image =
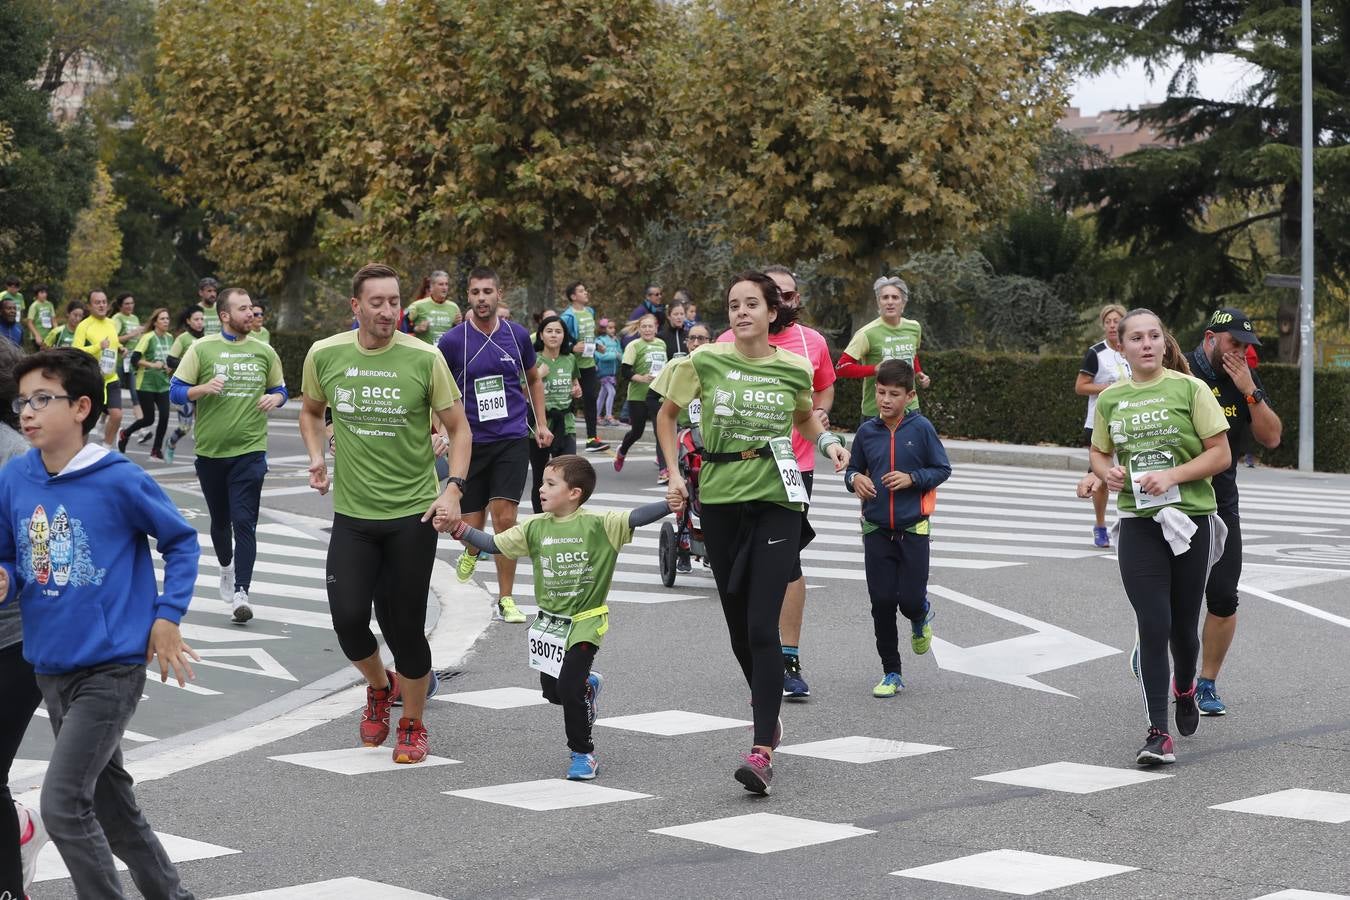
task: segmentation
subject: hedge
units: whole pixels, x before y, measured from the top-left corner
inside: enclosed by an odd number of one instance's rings
[[[1079,357],[1000,354],[955,350],[923,352],[923,369],[934,380],[931,388],[920,393],[923,411],[946,437],[1024,444],[1080,445],[1087,400],[1072,391],[1081,361]],[[1317,370],[1315,381],[1316,470],[1330,472],[1350,472],[1350,370],[1324,368]],[[1294,365],[1261,364],[1259,372],[1273,406],[1282,418],[1284,441],[1276,450],[1261,450],[1262,460],[1272,465],[1293,467],[1297,462],[1299,370]],[[272,344],[281,357],[289,392],[299,394],[304,356],[312,343],[323,335],[296,332],[272,334]],[[835,429],[855,431],[860,419],[861,379],[838,379],[831,420]],[[624,395],[620,384],[619,403]]]

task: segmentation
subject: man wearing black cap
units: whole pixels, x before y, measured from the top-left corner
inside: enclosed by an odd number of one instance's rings
[[[197,305],[202,309],[204,321],[204,335],[221,334],[221,323],[216,307],[216,300],[220,285],[218,281],[212,277],[205,277],[198,282],[198,290],[199,300]]]
[[[1207,324],[1200,346],[1186,355],[1193,374],[1210,386],[1229,423],[1228,439],[1233,458],[1229,468],[1212,479],[1219,515],[1229,529],[1223,557],[1211,570],[1206,591],[1207,613],[1203,630],[1202,661],[1196,688],[1196,699],[1202,715],[1223,716],[1227,711],[1214,686],[1236,631],[1237,589],[1242,567],[1242,547],[1236,474],[1237,464],[1248,431],[1260,445],[1273,449],[1280,444],[1282,425],[1268,401],[1257,373],[1246,364],[1246,347],[1261,345],[1249,319],[1238,309],[1226,308],[1215,311]]]

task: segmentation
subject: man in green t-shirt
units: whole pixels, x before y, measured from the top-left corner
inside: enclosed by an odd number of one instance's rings
[[[836,367],[839,377],[863,379],[861,408],[864,419],[878,415],[875,396],[875,369],[883,360],[895,358],[910,363],[915,373],[916,387],[926,389],[932,380],[922,372],[918,357],[922,336],[922,326],[918,321],[902,317],[909,298],[908,287],[900,277],[881,277],[874,282],[879,317],[862,327],[846,347]],[[919,411],[917,392],[907,411]]]
[[[424,633],[427,599],[439,530],[448,530],[460,522],[460,500],[473,443],[461,396],[440,351],[397,330],[401,309],[398,275],[388,266],[368,263],[353,278],[351,308],[359,326],[313,344],[304,362],[300,431],[309,455],[310,485],[322,494],[334,488],[334,517],[327,559],[327,591],[334,628],[343,652],[367,681],[367,703],[358,728],[361,744],[380,747],[390,732],[390,708],[401,696],[404,707],[393,754],[395,763],[421,763],[430,746],[422,718],[431,677],[431,652]],[[370,625],[372,607],[394,659],[395,670],[386,670]],[[330,481],[326,458],[325,411],[331,407],[336,468]],[[448,486],[441,492],[434,469],[437,452],[450,453]],[[446,430],[446,436],[432,436],[432,418]]]
[[[220,286],[219,282],[213,277],[203,277],[198,283],[197,290],[199,298],[196,305],[203,311],[205,335],[214,335],[221,333],[221,320],[217,312],[217,297]]]
[[[448,299],[449,277],[446,271],[434,271],[429,277],[429,296],[411,303],[407,312],[407,320],[414,336],[433,346],[437,345],[442,335],[460,321],[461,313],[458,305]]]
[[[34,341],[35,346],[39,349],[43,348],[46,337],[55,328],[55,309],[49,298],[49,290],[47,285],[41,284],[33,287],[34,301],[30,304],[25,315],[25,324]]]
[[[247,597],[256,555],[256,530],[262,486],[267,470],[267,413],[285,403],[288,397],[279,358],[273,349],[251,337],[252,303],[245,289],[229,287],[218,299],[220,333],[203,337],[188,347],[173,375],[169,399],[176,404],[196,402],[195,467],[211,519],[211,536],[220,568],[220,597],[232,607],[234,621],[242,625],[254,616]]]

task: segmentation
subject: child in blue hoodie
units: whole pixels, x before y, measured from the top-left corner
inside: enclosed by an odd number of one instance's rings
[[[925,654],[931,646],[933,614],[926,595],[930,556],[929,517],[935,506],[937,486],[950,478],[951,470],[947,455],[932,423],[918,412],[905,413],[915,396],[913,367],[904,360],[890,359],[877,366],[875,389],[879,415],[860,425],[845,476],[846,487],[864,501],[862,525],[866,571],[876,642],[885,677],[873,689],[873,697],[892,698],[903,688],[896,613],[902,613],[911,623],[911,646],[916,654]]]
[[[138,806],[120,752],[122,737],[140,699],[150,661],[158,656],[162,682],[171,667],[180,685],[194,676],[187,657],[199,658],[182,640],[178,624],[191,599],[200,553],[197,534],[151,477],[122,455],[84,441],[105,406],[103,378],[95,358],[79,350],[55,348],[26,357],[14,369],[20,392],[13,403],[33,450],[0,470],[0,601],[20,603],[24,656],[33,666],[56,739],[42,787],[40,813],[81,897],[123,897],[113,853],[126,863],[143,896],[176,900],[192,898]],[[147,537],[154,536],[165,563],[163,595],[158,589]]]

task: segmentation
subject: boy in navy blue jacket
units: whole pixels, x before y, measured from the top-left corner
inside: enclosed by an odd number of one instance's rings
[[[199,658],[182,640],[178,624],[191,599],[200,552],[197,534],[150,476],[122,455],[84,441],[104,407],[104,380],[95,357],[74,349],[44,350],[24,359],[14,369],[20,395],[13,401],[23,432],[35,448],[0,470],[0,601],[20,603],[25,658],[33,665],[56,740],[41,792],[41,816],[67,867],[79,897],[123,897],[113,854],[125,861],[142,896],[166,900],[191,900],[178,873],[138,807],[119,745],[140,698],[151,659],[158,657],[162,682],[171,667],[180,685],[193,676],[187,657]],[[163,594],[158,589],[147,537],[154,536],[165,563]]]
[[[911,646],[916,654],[925,654],[931,646],[933,616],[926,594],[930,556],[929,517],[935,505],[937,487],[951,476],[947,454],[931,422],[918,413],[905,413],[915,395],[913,367],[904,360],[890,359],[877,366],[875,391],[879,414],[860,425],[845,474],[846,487],[864,500],[862,525],[866,573],[877,648],[885,677],[873,690],[873,697],[892,698],[903,688],[896,613],[901,612],[911,623]]]

